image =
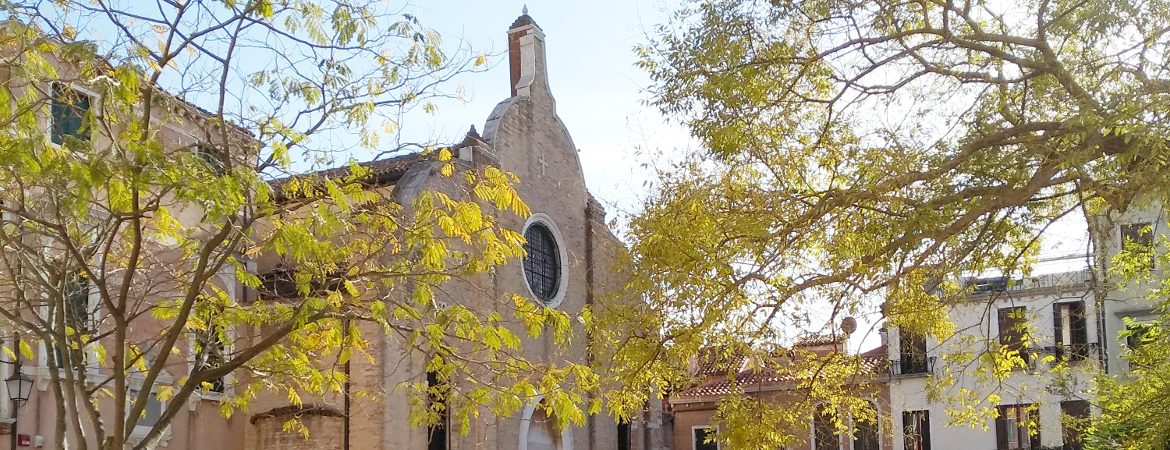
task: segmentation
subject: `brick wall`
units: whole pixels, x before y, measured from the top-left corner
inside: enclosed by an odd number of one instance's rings
[[[256,416],[251,420],[256,432],[259,450],[343,450],[342,432],[343,418],[340,412],[331,408],[311,407],[286,407]],[[296,418],[310,431],[307,438],[300,433],[288,432],[283,429],[286,422]]]

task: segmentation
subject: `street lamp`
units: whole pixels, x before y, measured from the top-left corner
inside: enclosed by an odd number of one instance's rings
[[[14,361],[10,363],[14,365],[14,371],[12,375],[4,380],[8,393],[9,398],[13,403],[13,412],[12,416],[13,420],[11,427],[11,450],[17,449],[17,420],[19,407],[26,403],[29,398],[34,381],[21,371],[21,364],[19,360],[19,337],[15,337],[14,342]]]
[[[18,406],[25,404],[29,398],[33,382],[34,381],[21,371],[21,365],[17,362],[15,373],[5,380],[6,385],[10,399]]]

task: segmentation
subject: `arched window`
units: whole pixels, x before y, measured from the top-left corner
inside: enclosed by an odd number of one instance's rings
[[[560,287],[561,264],[559,248],[552,232],[547,226],[541,223],[532,223],[524,233],[526,241],[524,246],[526,253],[523,262],[523,268],[529,287],[534,295],[540,300],[548,302],[554,299]]]
[[[813,428],[814,450],[840,450],[840,442],[836,430],[836,413],[829,405],[822,405],[818,407],[813,419]]]
[[[853,428],[853,450],[880,450],[878,421],[880,417],[877,407],[871,402],[866,402],[864,413],[854,413],[852,422]]]

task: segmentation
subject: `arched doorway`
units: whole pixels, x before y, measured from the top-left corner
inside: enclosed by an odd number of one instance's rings
[[[519,432],[519,450],[572,450],[571,432],[567,429],[558,431],[555,416],[550,416],[540,404],[540,399],[526,407],[522,414]]]
[[[560,450],[559,445],[560,438],[559,433],[555,432],[556,427],[552,418],[548,416],[543,408],[537,408],[530,419],[527,437],[527,450]]]

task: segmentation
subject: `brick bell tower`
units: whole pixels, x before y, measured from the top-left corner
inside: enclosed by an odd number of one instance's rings
[[[547,95],[551,98],[551,92],[548,86],[545,59],[545,36],[543,31],[528,14],[528,10],[525,5],[522,15],[513,22],[508,31],[511,96],[530,96],[537,91]]]

